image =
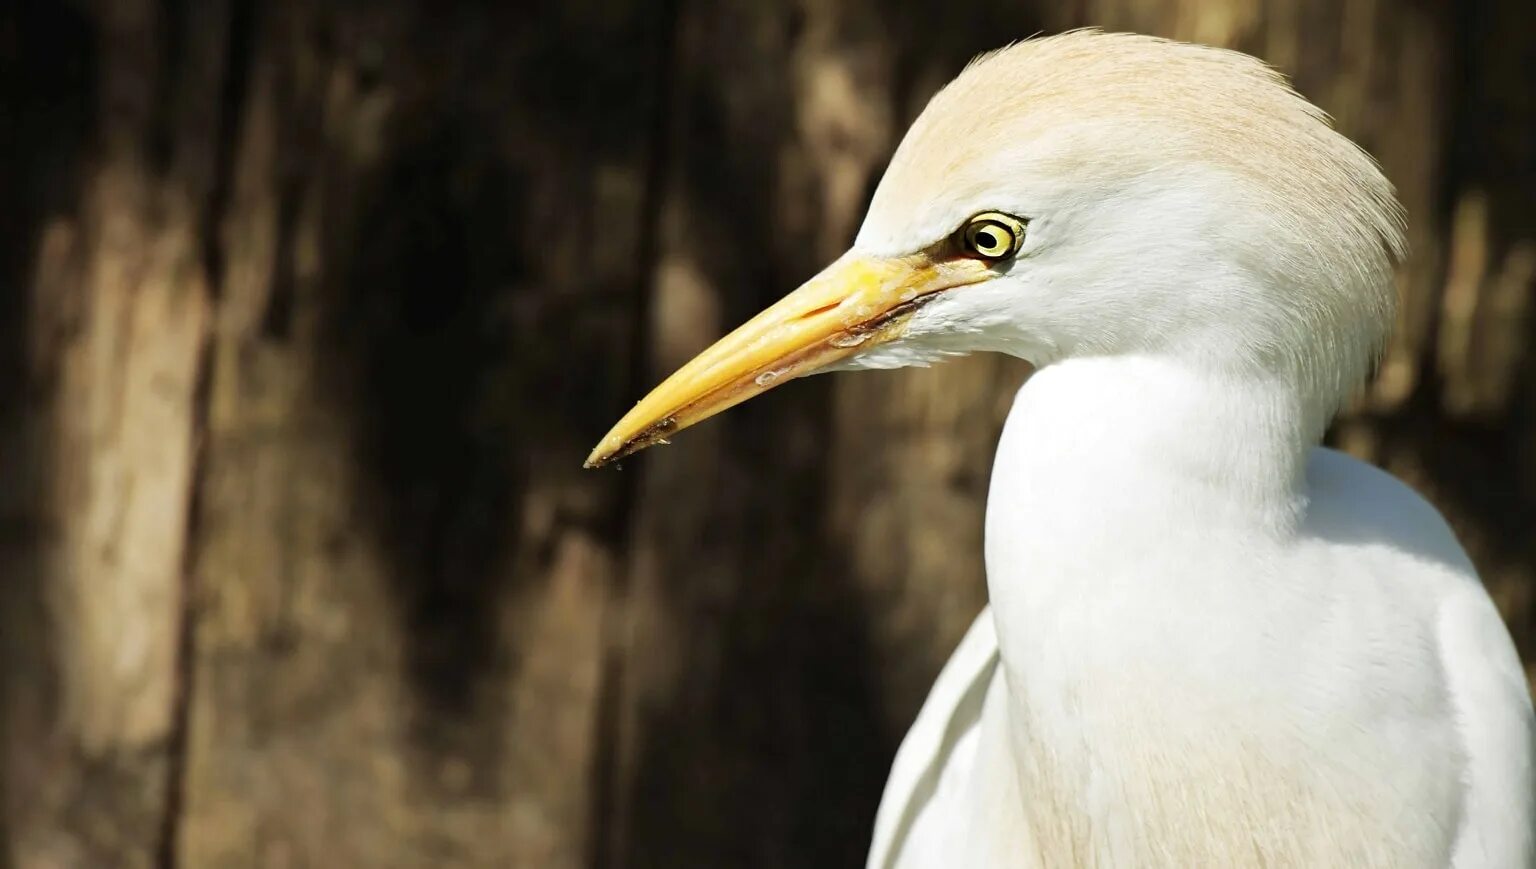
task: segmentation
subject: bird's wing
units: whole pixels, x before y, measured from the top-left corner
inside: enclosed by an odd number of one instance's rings
[[[933,795],[942,773],[961,737],[978,725],[989,683],[998,663],[998,647],[991,610],[984,607],[944,667],[896,754],[876,817],[873,838],[867,862],[868,869],[888,869],[893,865],[904,839],[927,800]]]
[[[1529,690],[1514,646],[1495,607],[1481,588],[1470,585],[1451,595],[1439,608],[1438,637],[1441,657],[1467,757],[1466,801],[1453,855],[1453,867],[1528,867],[1536,865],[1536,842],[1532,839],[1536,818],[1536,780],[1532,780],[1533,716]]]

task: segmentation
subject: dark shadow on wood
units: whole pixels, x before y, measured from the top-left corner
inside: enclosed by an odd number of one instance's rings
[[[463,118],[445,117],[424,121],[425,134],[397,149],[381,173],[372,201],[360,215],[348,286],[337,314],[338,342],[354,355],[359,459],[374,487],[386,559],[406,638],[407,677],[418,701],[417,732],[428,747],[445,741],[452,752],[473,760],[476,775],[494,776],[504,737],[493,732],[504,718],[502,686],[509,666],[498,643],[499,601],[512,578],[505,568],[524,481],[522,429],[514,415],[515,407],[493,391],[516,348],[498,289],[517,281],[525,267],[505,239],[519,235],[512,217],[523,183],[476,145],[487,133]]]
[[[649,114],[646,132],[634,286],[628,306],[628,350],[623,380],[626,395],[641,395],[647,387],[645,373],[660,251],[662,207],[673,163],[671,129],[677,85],[678,35],[681,19],[682,0],[659,0],[654,13],[639,26],[635,45],[651,47],[651,73],[638,81],[652,92],[642,104]],[[631,670],[627,645],[610,635],[603,638],[605,647],[594,725],[594,755],[588,787],[589,838],[585,863],[588,869],[611,869],[625,865],[631,825],[630,782],[623,781],[625,724],[632,719],[624,704],[630,698],[628,681]],[[603,534],[622,554],[633,552],[641,475],[628,473],[617,482],[617,493]],[[631,590],[629,570],[621,569],[616,578],[613,611],[623,607]],[[599,623],[607,635],[619,619],[608,618]]]
[[[74,215],[90,163],[87,157],[95,130],[97,33],[87,13],[75,5],[35,0],[0,7],[0,105],[5,106],[5,130],[0,139],[0,269],[0,793],[0,867],[12,866],[16,858],[11,823],[29,813],[37,783],[47,774],[57,695],[54,627],[47,617],[47,547],[60,530],[51,524],[53,425],[53,372],[36,364],[36,342],[57,339],[37,334],[32,289],[43,236],[51,219]]]

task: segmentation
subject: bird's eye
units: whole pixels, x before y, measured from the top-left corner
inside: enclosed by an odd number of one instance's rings
[[[971,218],[960,233],[961,247],[970,255],[989,260],[999,260],[1016,254],[1022,244],[1024,236],[1024,222],[1009,215],[998,213],[984,213]]]

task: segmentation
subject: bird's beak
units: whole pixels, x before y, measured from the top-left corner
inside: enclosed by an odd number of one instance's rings
[[[985,263],[969,258],[936,259],[924,254],[895,258],[872,258],[849,252],[790,294],[711,346],[665,380],[623,417],[593,450],[584,464],[591,469],[658,443],[679,431],[791,379],[811,373],[866,348],[901,336],[912,313],[942,291],[983,281],[992,275]]]

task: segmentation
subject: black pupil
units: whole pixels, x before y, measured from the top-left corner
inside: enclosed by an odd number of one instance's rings
[[[984,252],[995,252],[1001,245],[1001,240],[996,230],[991,228],[985,228],[978,231],[976,236],[979,248]]]

